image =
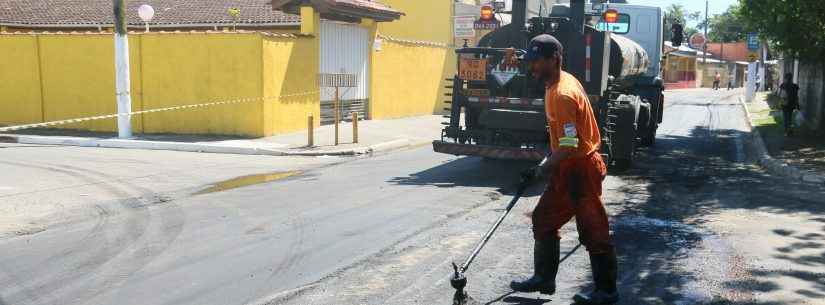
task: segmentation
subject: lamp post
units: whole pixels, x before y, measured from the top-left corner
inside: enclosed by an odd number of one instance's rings
[[[145,24],[145,32],[149,32],[149,22],[153,19],[155,12],[152,6],[151,6],[147,4],[142,4],[138,9],[138,14],[141,19]]]
[[[122,139],[127,139],[132,137],[131,122],[131,106],[129,64],[129,50],[127,34],[127,24],[125,14],[125,0],[113,0],[113,9],[115,25],[114,41],[115,49],[115,75],[116,95],[118,114],[118,137]]]
[[[708,11],[709,7],[709,0],[706,0],[705,15],[704,35],[707,40],[707,34],[707,33],[709,25]],[[707,41],[704,43],[703,50],[703,64],[706,64],[707,54]]]

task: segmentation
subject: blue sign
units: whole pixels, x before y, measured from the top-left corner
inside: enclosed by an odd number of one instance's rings
[[[759,50],[760,46],[758,35],[757,33],[749,33],[748,36],[747,41],[748,49],[751,50]]]

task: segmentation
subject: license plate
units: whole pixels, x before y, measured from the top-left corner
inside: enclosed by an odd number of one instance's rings
[[[487,63],[487,59],[468,59],[462,58],[460,62],[459,69],[459,77],[465,80],[484,81],[487,77],[486,69]]]

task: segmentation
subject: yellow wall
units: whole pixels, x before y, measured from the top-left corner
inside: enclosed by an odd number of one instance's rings
[[[0,49],[4,53],[0,57],[0,124],[19,124],[42,121],[42,102],[41,98],[39,64],[37,48],[38,40],[36,36],[18,35],[0,39]]]
[[[417,46],[384,42],[381,51],[374,54],[373,79],[372,97],[370,108],[372,118],[381,119],[440,113],[443,107],[444,93],[444,79],[447,75],[445,70],[451,64],[449,59],[451,50],[444,48]]]
[[[117,107],[115,94],[114,47],[112,36],[95,34],[48,35],[38,35],[42,83],[42,104],[45,121],[51,121],[116,113]],[[116,131],[116,120],[110,119],[64,125],[60,128],[82,129],[96,131]],[[130,64],[132,79],[132,92],[140,91],[137,86],[140,82],[138,45],[133,37],[130,41]],[[140,96],[132,94],[133,111],[140,110]],[[133,129],[137,131],[141,130],[139,118],[133,118]]]
[[[131,95],[133,111],[241,99],[256,99],[250,102],[151,113],[133,116],[133,132],[242,135],[247,136],[262,136],[304,129],[308,113],[319,117],[318,93],[297,97],[278,99],[280,95],[317,91],[316,78],[318,67],[318,39],[305,36],[289,37],[251,32],[241,33],[226,33],[182,32],[166,33],[130,34]],[[111,34],[64,33],[60,34],[0,34],[0,125],[13,125],[110,114],[117,113],[114,84],[114,48]],[[58,126],[62,128],[102,131],[116,131],[116,119],[106,119]]]
[[[432,0],[411,1],[403,0],[386,0],[385,3],[405,13],[398,21],[377,23],[377,34],[397,39],[432,42],[443,46],[431,46],[413,43],[394,42],[384,39],[381,51],[372,51],[372,74],[370,106],[370,118],[381,119],[440,113],[444,111],[445,78],[452,78],[455,73],[456,59],[452,43],[452,18],[454,6],[452,1]]]
[[[421,40],[445,43],[452,43],[452,19],[454,7],[453,1],[437,0],[383,0],[383,2],[404,13],[400,20],[380,23],[378,29],[380,33],[391,36],[414,40]]]
[[[263,37],[263,74],[264,96],[268,97],[292,95],[309,92],[313,94],[278,99],[268,98],[264,106],[263,126],[265,135],[302,130],[307,127],[307,117],[312,114],[316,126],[320,124],[320,100],[317,83],[317,71],[319,71],[319,47],[318,40],[313,38],[295,38]]]
[[[150,109],[182,105],[262,97],[261,36],[256,33],[205,33],[151,34],[142,35],[143,99],[145,108]],[[144,119],[147,133],[163,133],[167,132],[201,134],[228,134],[250,136],[262,136],[262,122],[259,118],[262,112],[262,102],[246,102],[225,105],[147,114]]]

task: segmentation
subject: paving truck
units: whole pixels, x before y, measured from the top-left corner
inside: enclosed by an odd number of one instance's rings
[[[563,69],[576,77],[584,87],[597,117],[602,137],[600,152],[611,166],[626,168],[632,164],[637,147],[654,145],[657,128],[662,121],[664,97],[660,68],[663,45],[663,15],[659,7],[641,5],[588,3],[583,0],[571,0],[569,4],[557,4],[542,10],[548,13],[528,18],[526,0],[512,0],[511,22],[483,36],[475,46],[465,46],[457,49],[458,69],[448,88],[450,99],[441,139],[433,142],[435,152],[457,155],[471,155],[497,159],[541,160],[548,152],[548,140],[545,103],[544,97],[545,85],[530,74],[527,63],[520,60],[531,38],[544,33],[554,35],[564,46]]]

